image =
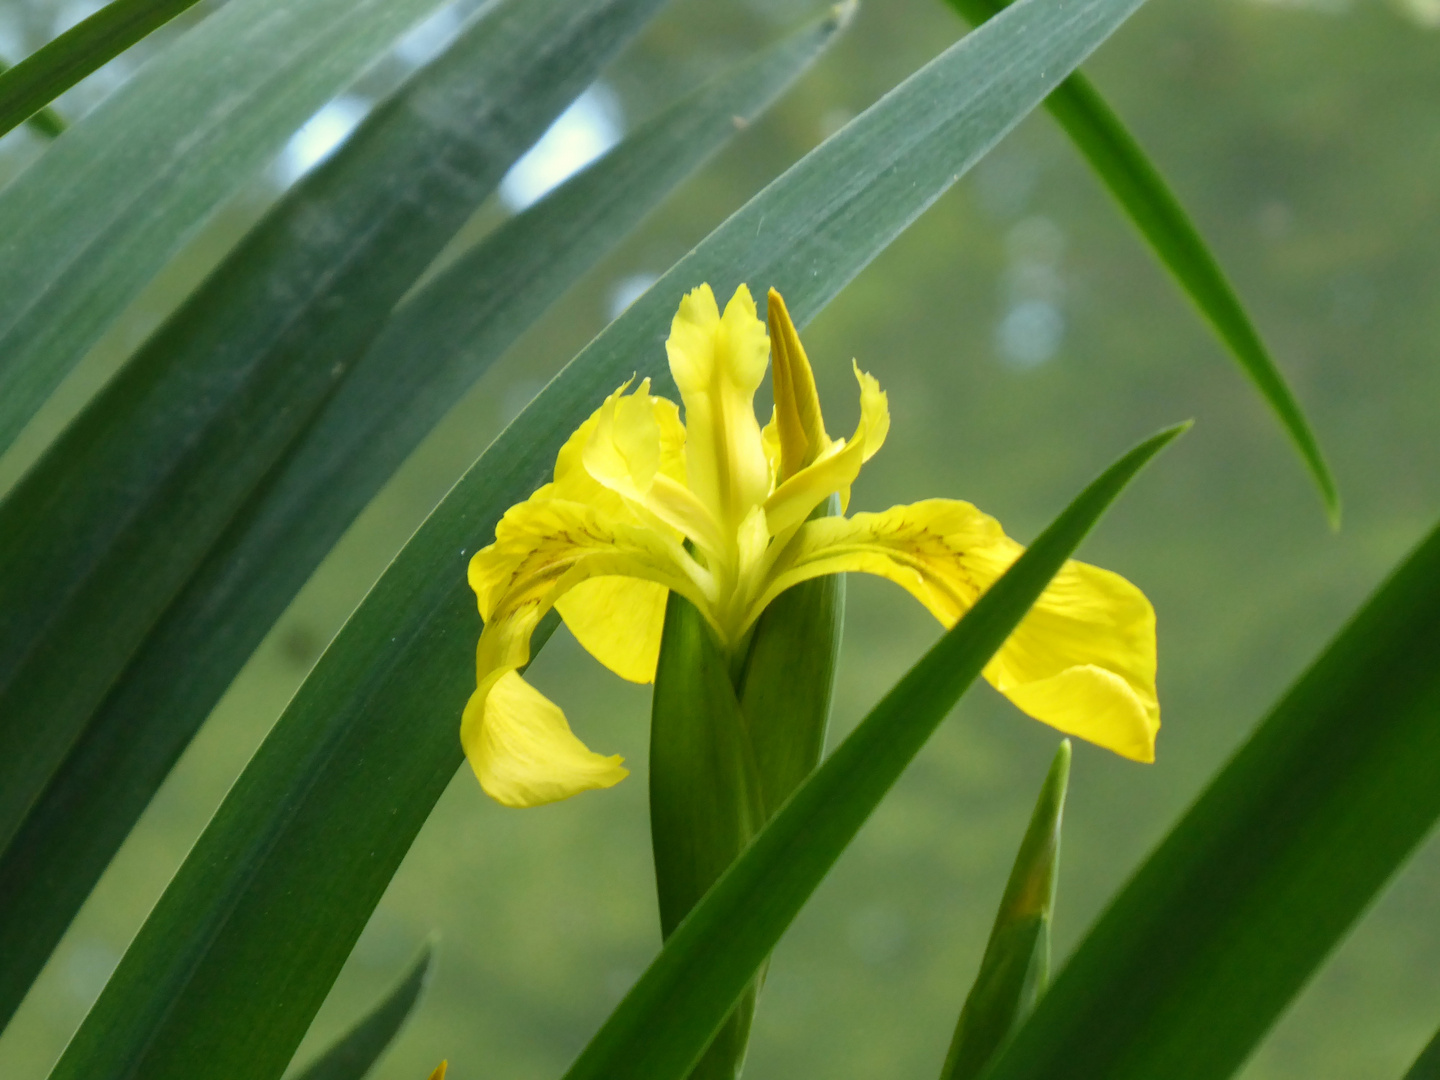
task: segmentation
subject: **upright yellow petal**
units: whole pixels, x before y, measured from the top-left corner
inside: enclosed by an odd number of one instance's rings
[[[777,535],[805,520],[814,508],[834,493],[842,493],[842,511],[848,503],[849,490],[864,463],[870,459],[883,443],[889,428],[888,401],[877,381],[854,364],[854,369],[861,393],[861,418],[851,441],[829,443],[819,459],[800,469],[781,484],[767,499],[765,509],[771,534]]]
[[[428,1080],[445,1080],[448,1065],[448,1061],[442,1061],[432,1073]]]
[[[783,482],[814,462],[828,448],[830,441],[825,429],[812,369],[781,294],[773,288],[768,293],[768,324],[773,355],[772,378],[776,425],[780,451],[779,481]]]
[[[624,577],[613,576],[595,578],[582,582],[558,600],[556,606],[567,626],[586,650],[614,673],[629,681],[643,684],[653,682],[659,654],[669,589],[653,582]]]
[[[745,285],[739,287],[721,316],[709,286],[704,284],[683,297],[666,344],[672,373],[685,406],[687,485],[731,530],[768,495],[770,479],[759,426],[754,413],[753,397],[763,378],[769,350],[764,324],[758,319],[753,299]]]
[[[723,529],[708,507],[693,493],[672,475],[676,457],[683,454],[684,429],[680,427],[678,443],[671,423],[678,425],[673,403],[648,395],[649,380],[644,381],[634,395],[613,395],[599,411],[582,454],[585,469],[597,483],[632,503],[631,510],[641,510],[706,550],[717,550],[727,545]],[[654,525],[649,519],[641,515],[641,520]]]
[[[600,483],[632,498],[638,498],[649,489],[661,467],[661,428],[649,395],[649,380],[645,379],[634,394],[613,395],[596,413],[596,424],[582,451],[582,461],[587,472]]]
[[[1028,715],[1134,760],[1152,761],[1159,714],[1155,688],[1155,623],[1153,609],[1140,591],[1121,576],[1071,560],[1063,568],[985,670],[985,677]],[[752,618],[779,592],[798,582],[829,573],[856,571],[880,575],[906,588],[948,629],[1021,554],[1023,547],[1006,537],[997,522],[966,502],[931,500],[874,514],[857,514],[852,519],[826,518],[805,523],[771,570],[769,587],[752,610]]]

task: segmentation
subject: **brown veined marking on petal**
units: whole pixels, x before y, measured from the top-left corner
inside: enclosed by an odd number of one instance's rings
[[[952,610],[947,618],[935,617],[949,630],[986,590],[977,580],[972,569],[965,564],[966,552],[946,540],[946,535],[902,513],[896,520],[885,520],[869,540],[854,540],[839,542],[816,549],[813,553],[770,573],[771,584],[747,612],[746,627],[750,625],[769,604],[785,589],[817,575],[799,575],[777,591],[774,585],[808,566],[852,554],[883,558],[914,573],[920,584],[946,602]],[[958,592],[951,582],[931,572],[929,566],[944,561],[969,595]],[[938,546],[940,558],[917,555],[910,549],[919,548],[927,542],[932,549]],[[904,548],[884,538],[900,536],[908,532],[911,537]],[[841,520],[851,524],[855,519],[823,519],[822,528]],[[808,524],[800,529],[792,543],[802,542]],[[834,572],[863,572],[882,577],[887,575],[863,570]],[[1001,531],[999,540],[1008,540]],[[868,515],[878,519],[885,514]],[[779,558],[782,564],[785,557],[783,552]]]
[[[523,558],[509,577],[506,590],[500,595],[508,595],[522,577],[533,579],[535,585],[527,585],[526,592],[533,592],[538,585],[552,584],[567,573],[580,560],[595,553],[594,547],[585,547],[575,541],[576,532],[568,527],[561,529],[556,533],[541,537],[541,542],[530,549],[529,556],[540,556],[546,541],[554,542],[545,546],[552,550],[556,547],[568,547],[572,553],[567,557],[556,558],[541,570],[526,574],[526,569],[533,564],[532,558]],[[584,534],[587,539],[600,545],[613,545],[615,541],[613,532],[606,533],[598,530],[587,530]],[[503,605],[497,604],[496,611],[500,610]],[[521,610],[517,607],[513,611]]]

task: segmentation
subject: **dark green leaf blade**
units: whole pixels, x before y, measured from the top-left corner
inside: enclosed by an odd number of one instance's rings
[[[390,311],[525,150],[657,8],[662,0],[506,0],[480,9],[451,45],[371,115],[339,152],[302,182],[232,253],[0,505],[0,845],[5,847],[135,650],[244,504],[381,329]]]
[[[76,124],[0,194],[0,233],[7,241],[0,264],[0,452],[7,448],[55,387],[174,253],[178,252],[223,201],[249,181],[308,117],[349,84],[416,20],[441,6],[442,0],[239,0],[229,3],[157,57]]]
[[[564,1080],[596,1080],[622,1075],[635,1080],[681,1080],[789,924],[887,792],[1115,497],[1144,464],[1184,429],[1174,428],[1156,435],[1129,452],[1082,492],[975,606],[901,680],[768,823],[748,849],[686,919],[570,1069]]]
[[[1159,170],[1153,165],[1123,123],[1082,73],[1070,75],[1046,100],[1046,107],[1070,138],[1238,362],[1282,424],[1318,486],[1333,525],[1339,525],[1340,499],[1336,483],[1305,415],[1222,269]],[[1007,0],[945,0],[964,18],[976,27],[1008,6]]]
[[[393,1041],[413,1011],[429,980],[433,961],[433,946],[427,943],[407,973],[381,1002],[310,1064],[294,1076],[292,1080],[362,1080]]]
[[[10,69],[0,73],[0,136],[39,113],[56,97],[130,47],[195,4],[198,0],[115,0],[66,31]]]
[[[1015,860],[978,973],[962,1009],[941,1074],[941,1080],[973,1080],[1045,990],[1049,977],[1051,925],[1057,879],[1061,825],[1072,751],[1068,739],[1063,741],[1049,770]]]
[[[1440,816],[1440,616],[1440,533],[1438,529],[1417,547],[1286,695],[1114,901],[986,1078],[990,1080],[1035,1080],[1060,1074],[1075,1080],[1218,1080],[1231,1074]]]
[[[63,118],[52,108],[46,106],[33,113],[26,119],[26,123],[35,131],[47,138],[56,138],[68,127]],[[0,59],[0,79],[4,78],[6,73],[11,70],[11,65]]]
[[[1440,1032],[1437,1032],[1430,1042],[1405,1075],[1404,1080],[1440,1080]]]
[[[196,1037],[243,1044],[281,989],[322,997],[430,810],[461,761],[457,718],[473,687],[474,599],[464,581],[466,555],[488,541],[502,512],[541,483],[560,444],[608,392],[635,373],[660,375],[663,331],[680,293],[702,279],[722,286],[743,277],[784,287],[792,314],[803,325],[1138,6],[1139,0],[1026,0],[936,59],[793,168],[733,216],[573,361],[461,480],[396,559],[320,662],[239,780],[147,921],[61,1063],[57,1077],[91,1077],[79,1063],[111,1038],[177,1019],[171,1002],[196,987],[235,1006],[214,1031],[190,1027]]]
[[[820,55],[845,23],[830,14],[720,76],[627,137],[611,154],[506,224],[428,283],[402,307],[225,535],[146,639],[28,815],[0,863],[0,1018],[9,1016],[184,747],[295,593],[365,504],[443,414],[539,314],[703,160],[737,133],[734,118],[752,119]]]

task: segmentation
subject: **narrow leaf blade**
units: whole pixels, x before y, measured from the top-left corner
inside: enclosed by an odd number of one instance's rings
[[[162,328],[0,505],[0,846],[6,846],[134,652],[234,517],[385,323],[385,317],[525,150],[635,32],[662,0],[506,0],[481,10],[448,48],[367,119],[347,144],[278,205]]]
[[[362,1080],[393,1041],[415,1008],[429,980],[433,963],[433,946],[427,943],[409,970],[380,1003],[296,1076],[292,1080]]]
[[[1437,1032],[1430,1042],[1405,1075],[1404,1080],[1440,1080],[1440,1032]]]
[[[29,116],[26,120],[31,129],[47,138],[56,138],[66,129],[67,125],[64,120],[54,109],[47,106],[41,108]],[[0,59],[0,79],[4,78],[5,74],[12,70],[12,66]]]
[[[231,194],[250,181],[310,115],[349,84],[417,19],[439,7],[444,0],[243,0],[226,5],[153,60],[81,120],[0,193],[0,234],[6,237],[5,257],[0,260],[0,451],[6,449],[52,391],[151,279]]]
[[[941,1075],[941,1080],[973,1080],[1045,990],[1049,975],[1050,932],[1058,869],[1060,831],[1071,757],[1070,741],[1064,740],[1051,765],[1016,858],[975,982],[964,1004]]]
[[[1035,1080],[1060,1073],[1075,1080],[1134,1080],[1162,1075],[1169,1080],[1216,1080],[1230,1076],[1440,816],[1440,665],[1440,533],[1438,529],[1417,547],[1286,695],[1115,899],[986,1079]]]
[[[1317,484],[1332,524],[1339,525],[1340,503],[1338,488],[1306,416],[1221,267],[1164,178],[1089,80],[1077,72],[1066,78],[1046,100],[1046,108],[1065,131],[1163,263],[1210,324],[1278,418]],[[977,26],[1006,8],[1009,0],[946,0],[964,19]]]
[[[686,919],[566,1074],[564,1080],[595,1080],[622,1075],[638,1080],[678,1080],[685,1075],[796,914],[926,741],[1108,506],[1140,468],[1181,431],[1177,428],[1161,433],[1132,450],[1097,479],[1051,524],[1017,562],[881,701],[764,828],[754,842]]]
[[[77,24],[10,69],[0,73],[0,135],[37,116],[56,97],[127,49],[195,4],[198,0],[115,0]]]

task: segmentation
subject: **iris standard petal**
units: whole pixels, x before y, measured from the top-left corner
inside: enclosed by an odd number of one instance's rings
[[[727,527],[735,528],[753,506],[763,502],[770,488],[770,474],[752,401],[765,372],[769,348],[764,324],[757,318],[754,301],[745,285],[738,288],[721,316],[710,288],[704,284],[683,297],[666,343],[671,370],[685,407],[687,485]]]
[[[613,576],[590,579],[577,585],[557,601],[556,606],[566,625],[585,649],[614,673],[629,681],[643,684],[653,682],[660,649],[668,591],[664,586],[649,581]]]
[[[673,471],[677,457],[683,456],[683,426],[677,443],[672,425],[680,424],[673,404],[648,395],[649,380],[644,380],[634,395],[615,395],[596,413],[596,420],[582,454],[585,469],[596,482],[654,518],[658,524],[692,540],[704,550],[713,551],[727,549],[725,531],[702,500],[666,471]]]
[[[474,693],[462,719],[461,738],[468,759],[485,792],[500,803],[513,807],[530,807],[565,799],[582,791],[612,786],[628,775],[620,757],[594,754],[572,733],[561,710],[531,686],[516,672],[510,669]]]

